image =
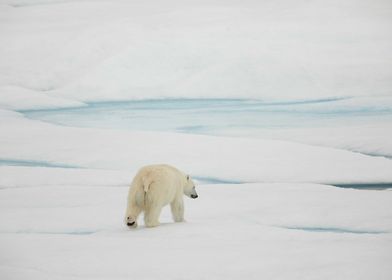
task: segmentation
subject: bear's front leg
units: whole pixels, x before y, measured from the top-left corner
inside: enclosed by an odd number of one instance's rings
[[[171,209],[173,220],[176,222],[184,222],[184,205],[182,197],[181,199],[175,200],[171,203]]]

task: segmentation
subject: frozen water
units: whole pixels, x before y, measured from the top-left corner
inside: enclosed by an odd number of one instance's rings
[[[333,184],[334,186],[344,188],[363,189],[376,190],[391,189],[392,187],[392,183],[371,183],[365,184],[367,183],[357,184],[352,184],[347,183],[343,184]]]
[[[126,129],[133,130],[155,130],[215,135],[219,134],[232,135],[253,136],[261,129],[313,127],[328,126],[360,124],[366,122],[392,122],[392,104],[366,105],[355,107],[340,102],[350,98],[336,98],[332,99],[294,101],[266,102],[255,100],[210,99],[172,99],[114,102],[90,103],[86,106],[73,108],[20,111],[30,118],[71,126]]]
[[[142,279],[218,279],[373,279],[392,280],[392,191],[392,120],[392,72],[391,1],[314,1],[194,0],[140,1],[2,0],[0,7],[0,279]],[[131,231],[122,224],[128,188],[133,176],[143,164],[170,163],[191,174],[198,183],[199,199],[185,202],[187,223],[174,224],[167,208],[163,209],[160,228],[146,229],[141,221],[139,229]]]
[[[19,111],[29,118],[69,126],[127,130],[156,131],[166,131],[194,134],[267,138],[296,141],[311,144],[340,148],[363,153],[368,155],[392,157],[392,142],[388,140],[392,135],[392,98],[350,98],[346,97],[312,100],[270,101],[235,99],[163,99],[111,102],[90,103],[85,106],[66,108],[25,110]]]
[[[364,231],[356,230],[341,228],[320,227],[319,227],[285,227],[288,229],[300,230],[314,232],[324,232],[343,233],[362,234],[384,234],[389,232],[383,231]]]
[[[23,166],[42,167],[62,168],[81,168],[83,167],[72,165],[62,164],[58,163],[41,161],[29,160],[24,160],[4,159],[0,159],[0,166]]]

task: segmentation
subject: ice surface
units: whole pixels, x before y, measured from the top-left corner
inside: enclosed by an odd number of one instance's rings
[[[167,97],[220,98],[312,99],[346,96],[365,96],[389,95],[392,84],[391,28],[392,24],[392,10],[388,1],[304,1],[226,1],[180,1],[176,0],[160,1],[152,0],[141,3],[125,1],[2,1],[0,12],[1,27],[0,48],[0,86],[15,86],[51,96],[84,101],[138,99]],[[37,107],[38,99],[31,102]]]
[[[376,156],[392,157],[392,122],[392,99],[387,97],[381,98],[363,98],[343,98],[271,102],[258,100],[226,99],[170,99],[116,102],[103,102],[87,104],[87,106],[60,109],[34,110],[26,110],[20,111],[27,117],[57,124],[72,126],[131,130],[180,132],[192,134],[200,134],[226,136],[253,137],[295,141],[310,144],[339,148]]]
[[[21,113],[2,110],[0,149],[3,164],[0,168],[0,275],[6,279],[57,279],[92,278],[181,279],[236,279],[244,277],[258,280],[261,274],[271,279],[303,278],[322,279],[366,279],[373,277],[388,279],[392,272],[389,264],[392,226],[391,217],[392,194],[390,190],[383,191],[346,189],[306,182],[345,184],[384,184],[392,182],[392,161],[342,150],[273,140],[144,131],[65,127],[25,118]],[[134,231],[128,230],[122,223],[126,203],[127,189],[133,175],[141,165],[155,162],[171,163],[190,173],[197,179],[200,197],[196,200],[186,202],[186,224],[173,224],[167,207],[162,214],[161,227],[153,229],[140,228]]]
[[[55,107],[60,108],[65,107],[80,106],[84,105],[83,103],[73,100],[55,97],[49,95],[44,92],[40,91],[30,90],[25,88],[21,88],[16,86],[4,86],[0,87],[1,95],[0,108],[7,109],[16,109],[23,110],[21,109],[42,108],[51,108]]]
[[[368,279],[372,277],[387,279],[392,271],[389,264],[392,226],[390,222],[391,192],[371,191],[355,191],[319,185],[295,184],[255,184],[229,185],[199,185],[200,199],[186,202],[186,217],[188,222],[184,224],[173,224],[167,208],[163,213],[161,227],[153,229],[140,228],[130,231],[124,228],[119,221],[124,212],[127,188],[103,187],[39,186],[22,189],[1,191],[1,236],[0,273],[8,279],[22,279],[27,276],[34,279],[50,278],[55,279],[91,278],[118,279],[132,278],[141,279],[171,279],[175,278],[190,279],[212,278],[223,279],[236,279],[240,278],[259,279],[261,275],[273,279],[301,278],[326,279],[332,276],[336,279]]]
[[[234,138],[187,134],[155,132],[139,132],[119,130],[108,130],[85,128],[62,127],[26,119],[20,117],[0,124],[0,129],[4,134],[0,140],[0,153],[3,159],[23,161],[30,160],[50,162],[57,164],[76,166],[88,168],[127,170],[134,173],[142,165],[154,163],[169,163],[181,167],[196,176],[221,178],[227,180],[231,180],[247,182],[306,182],[329,183],[392,183],[392,161],[388,159],[379,157],[373,157],[332,148],[320,147],[281,141],[245,138]]]
[[[234,99],[165,99],[134,101],[91,103],[80,107],[40,110],[19,110],[27,117],[65,125],[88,127],[113,128],[136,130],[155,130],[205,134],[222,134],[231,135],[236,133],[245,136],[253,136],[259,129],[295,128],[329,126],[337,127],[337,122],[340,126],[357,125],[367,122],[388,123],[392,122],[392,98],[335,98],[327,99],[271,102],[258,100]]]
[[[392,37],[392,9],[389,1],[314,1],[192,0],[144,1],[2,0],[0,7],[0,279],[285,279],[391,279],[392,237],[392,148],[391,136]],[[187,223],[176,224],[171,221],[169,209],[165,207],[159,228],[147,229],[142,225],[133,231],[122,225],[128,186],[136,171],[144,164],[169,163],[191,174],[198,183],[199,199],[185,202]]]
[[[7,279],[43,279],[103,278],[172,279],[178,277],[185,279],[237,279],[245,276],[250,279],[259,279],[261,274],[271,279],[301,278],[322,279],[366,279],[373,277],[388,279],[392,272],[389,264],[392,229],[391,216],[392,194],[390,190],[383,191],[346,189],[306,182],[357,184],[371,182],[380,184],[392,181],[392,162],[388,159],[368,156],[346,151],[274,140],[221,137],[189,134],[67,127],[26,119],[20,114],[3,110],[0,128],[2,132],[0,151],[5,163],[10,162],[16,166],[0,166],[0,250],[0,274]],[[122,224],[129,182],[140,165],[153,162],[169,162],[189,172],[198,180],[200,198],[186,202],[186,224],[173,224],[167,207],[162,213],[161,228],[147,229],[143,226],[132,232]],[[64,166],[82,166],[83,168],[60,168]]]

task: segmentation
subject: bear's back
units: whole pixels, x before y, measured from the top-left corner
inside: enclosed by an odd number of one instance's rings
[[[181,184],[183,179],[187,175],[184,175],[181,171],[174,167],[167,164],[157,164],[153,165],[143,166],[139,171],[137,175],[142,181],[147,182],[151,182],[173,184]]]

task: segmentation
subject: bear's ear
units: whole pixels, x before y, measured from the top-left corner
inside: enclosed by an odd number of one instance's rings
[[[190,178],[190,176],[189,175],[186,176],[187,180],[188,182]]]

